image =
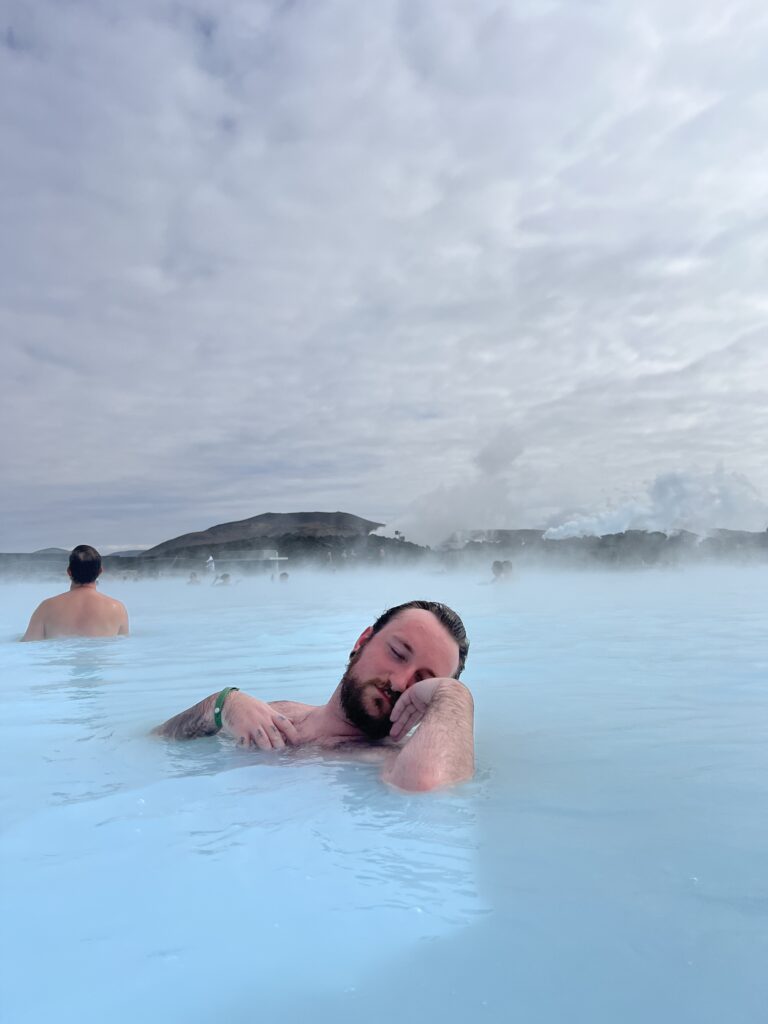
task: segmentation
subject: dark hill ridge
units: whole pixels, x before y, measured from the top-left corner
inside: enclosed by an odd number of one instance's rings
[[[293,566],[304,564],[333,568],[370,565],[389,567],[424,562],[438,569],[484,564],[488,570],[495,559],[509,560],[514,567],[547,566],[554,568],[634,568],[714,563],[768,565],[768,530],[757,532],[716,529],[701,537],[686,531],[670,533],[636,530],[600,536],[545,539],[543,531],[534,529],[461,530],[434,550],[407,541],[401,534],[392,539],[373,532],[382,524],[343,512],[305,512],[297,513],[268,513],[174,538],[144,552],[103,555],[106,572],[154,576],[202,569],[209,554],[215,557],[217,568],[251,573],[268,571],[276,551]],[[69,552],[51,547],[35,553],[0,553],[0,577],[63,579]]]
[[[288,536],[298,539],[303,538],[316,540],[323,538],[350,542],[366,537],[381,524],[345,512],[298,512],[294,513],[266,513],[243,520],[217,525],[206,530],[183,535],[161,543],[143,553],[143,557],[164,557],[197,548],[217,547],[223,545],[242,544],[245,548],[266,541],[275,542]]]

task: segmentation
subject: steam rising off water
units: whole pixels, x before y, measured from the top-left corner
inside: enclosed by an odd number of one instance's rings
[[[501,436],[495,444],[479,452],[473,473],[453,487],[443,486],[415,501],[410,510],[378,532],[391,537],[397,529],[410,540],[424,544],[441,544],[453,531],[547,527],[547,539],[605,535],[631,530],[671,532],[685,530],[702,535],[713,529],[762,531],[768,528],[768,504],[746,476],[719,467],[711,471],[677,471],[660,474],[634,494],[619,496],[596,508],[554,512],[543,500],[536,505],[537,471],[529,465],[522,467],[516,462],[520,453],[508,438]],[[559,507],[567,506],[568,500],[563,496]],[[508,452],[506,463],[501,453]]]
[[[4,780],[4,1013],[12,1022],[178,1020],[465,1021],[720,1022],[759,1022],[768,1003],[768,825],[765,812],[768,794],[768,627],[764,570],[706,570],[685,573],[525,574],[505,585],[481,585],[482,575],[300,575],[282,586],[254,579],[227,588],[105,581],[104,589],[129,605],[134,633],[128,640],[15,644],[33,606],[52,589],[30,584],[0,588],[0,629],[5,696]],[[147,737],[150,726],[227,683],[261,696],[321,702],[331,693],[357,634],[385,607],[416,596],[444,599],[464,616],[472,642],[465,679],[475,693],[478,772],[474,782],[444,793],[412,797],[384,788],[373,764],[308,750],[271,756],[238,749],[218,738],[176,745]]]

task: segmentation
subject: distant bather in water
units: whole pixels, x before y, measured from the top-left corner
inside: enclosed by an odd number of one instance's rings
[[[125,606],[119,601],[99,593],[96,588],[98,578],[102,573],[101,555],[90,545],[79,545],[71,552],[67,571],[71,584],[69,591],[43,601],[34,612],[22,641],[32,641],[72,636],[105,637],[129,634],[128,614]]]

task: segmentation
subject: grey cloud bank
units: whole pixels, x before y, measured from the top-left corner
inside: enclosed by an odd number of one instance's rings
[[[0,30],[0,112],[5,158],[0,166],[0,318],[5,386],[0,418],[3,550],[79,543],[131,547],[265,511],[342,508],[410,531],[427,543],[461,527],[561,526],[610,520],[611,510],[653,505],[653,480],[719,479],[731,494],[730,520],[699,524],[752,529],[768,487],[768,305],[764,293],[768,252],[768,74],[764,63],[768,26],[762,3],[497,4],[417,3],[175,3],[6,4]],[[701,506],[702,515],[723,515],[723,502]]]

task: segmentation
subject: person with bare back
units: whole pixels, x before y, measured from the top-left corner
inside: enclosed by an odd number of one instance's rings
[[[473,699],[469,689],[459,681],[470,645],[461,618],[443,603],[416,600],[389,609],[361,633],[352,650],[343,677],[326,704],[317,706],[282,700],[267,702],[228,686],[155,728],[155,734],[174,739],[188,739],[222,733],[240,744],[270,751],[309,744],[327,748],[362,748],[382,763],[381,780],[406,791],[427,791],[464,781],[474,774]]]
[[[70,554],[67,572],[71,582],[69,591],[43,601],[34,612],[22,641],[32,641],[76,636],[87,637],[108,637],[128,634],[129,626],[127,610],[121,602],[96,591],[97,581],[102,571],[101,558],[98,552],[90,545],[78,545]]]

